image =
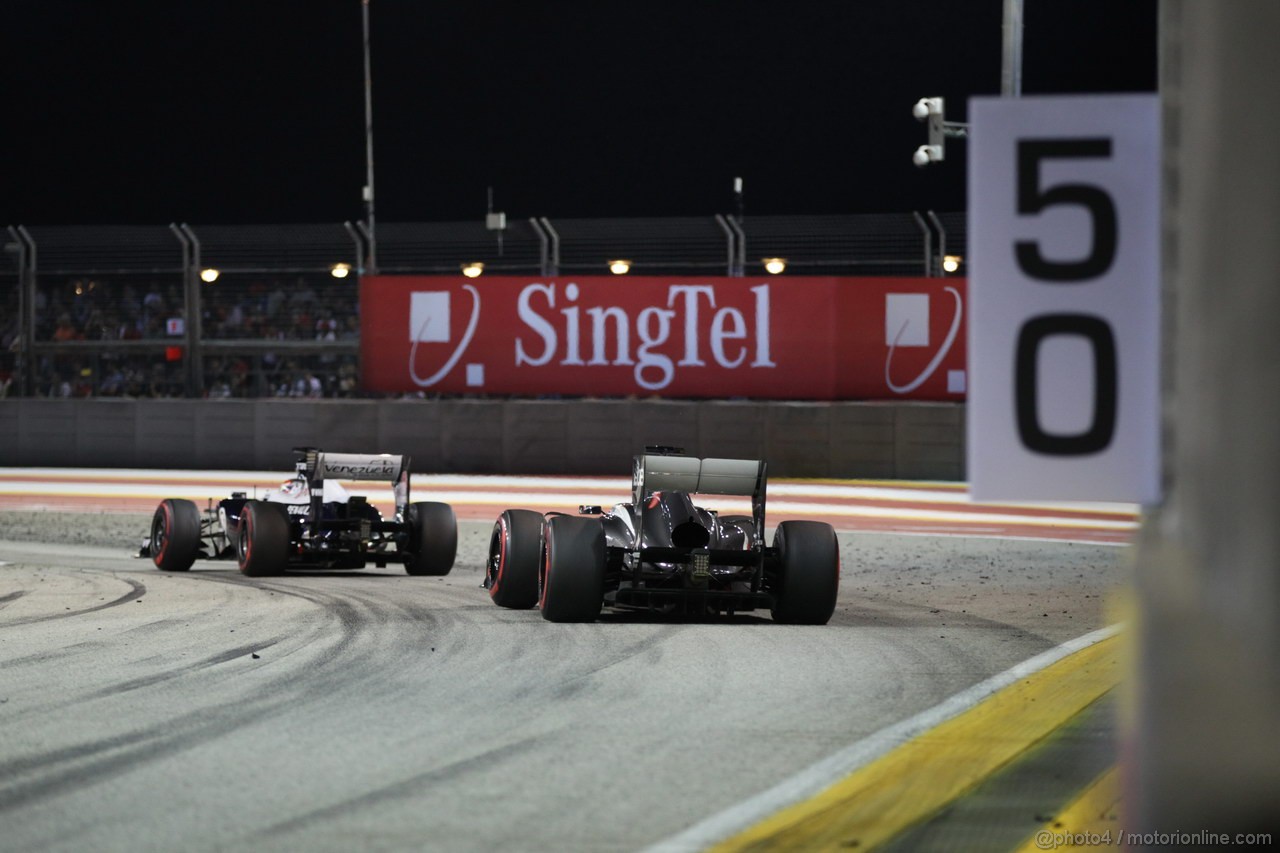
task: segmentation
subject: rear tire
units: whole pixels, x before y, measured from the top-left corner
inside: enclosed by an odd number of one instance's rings
[[[457,545],[457,524],[453,509],[449,504],[437,502],[417,502],[409,505],[406,511],[408,538],[405,567],[408,574],[418,576],[443,576],[449,573],[455,561]]]
[[[506,510],[495,523],[491,537],[489,556],[486,566],[486,581],[491,599],[500,606],[515,609],[530,609],[539,601],[539,571],[543,548],[542,543],[543,517],[538,511],[518,510]]]
[[[772,614],[775,621],[786,624],[825,625],[834,613],[838,591],[840,569],[838,540],[832,525],[811,521],[784,521],[778,525],[773,542],[779,556],[779,577]]]
[[[188,571],[199,554],[201,540],[201,514],[194,502],[180,499],[166,499],[158,506],[153,516],[149,549],[154,563],[159,569],[167,571]]]
[[[603,600],[605,568],[605,539],[603,526],[598,519],[554,515],[546,521],[544,537],[545,556],[540,574],[540,589],[539,606],[544,619],[555,622],[591,622],[599,616]]]
[[[240,570],[244,575],[258,577],[282,574],[288,562],[290,539],[290,523],[286,511],[279,505],[263,501],[248,501],[244,505],[240,516],[236,539],[237,555]]]

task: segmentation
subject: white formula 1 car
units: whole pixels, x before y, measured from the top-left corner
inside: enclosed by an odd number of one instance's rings
[[[454,512],[447,503],[409,501],[409,457],[401,455],[326,453],[313,448],[294,448],[299,455],[293,478],[258,499],[248,499],[246,492],[235,492],[201,510],[191,500],[167,499],[157,507],[141,555],[150,557],[158,568],[168,571],[187,571],[197,558],[236,559],[243,574],[254,576],[278,574],[289,568],[320,569],[354,569],[400,562],[411,575],[446,575],[452,568],[456,554],[457,528]],[[388,520],[363,496],[349,495],[338,480],[391,482],[395,503],[395,518]]]

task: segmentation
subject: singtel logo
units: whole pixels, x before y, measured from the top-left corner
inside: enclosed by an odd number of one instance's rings
[[[630,367],[635,385],[652,392],[670,386],[680,368],[715,365],[724,369],[777,367],[771,353],[770,286],[765,284],[750,288],[751,297],[745,305],[727,304],[726,296],[710,284],[671,284],[667,289],[665,305],[652,305],[638,309],[615,305],[585,303],[580,285],[535,282],[522,287],[516,298],[517,323],[512,340],[515,368],[562,367]],[[409,325],[410,345],[408,370],[410,378],[418,387],[432,387],[444,379],[463,357],[478,328],[482,311],[479,290],[468,284],[462,288],[470,294],[470,314],[460,339],[442,366],[426,376],[419,375],[418,344],[449,344],[453,342],[450,291],[413,292],[410,298]],[[473,384],[471,370],[482,365],[468,365],[468,385]]]
[[[750,311],[718,303],[714,286],[677,284],[668,286],[666,307],[650,306],[639,311],[633,318],[624,306],[579,305],[580,288],[568,282],[559,293],[555,284],[533,283],[520,290],[517,308],[519,318],[533,335],[515,338],[515,366],[542,366],[553,363],[563,366],[631,366],[636,384],[650,391],[666,388],[676,376],[677,368],[706,366],[708,357],[721,368],[776,367],[770,352],[770,288],[766,283],[750,289],[754,299]],[[679,360],[661,351],[674,338],[678,340]],[[701,335],[703,311],[711,314],[705,349]]]

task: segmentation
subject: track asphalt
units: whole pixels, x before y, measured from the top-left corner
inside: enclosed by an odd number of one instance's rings
[[[1118,831],[1118,806],[1116,706],[1121,689],[1124,634],[1112,626],[1073,638],[1063,616],[1048,636],[1059,636],[1057,646],[838,750],[780,783],[695,822],[664,840],[651,841],[649,850],[1028,850],[1065,848],[1074,839]],[[966,549],[958,540],[1016,541],[1122,545],[1131,538],[1139,520],[1133,507],[1118,505],[978,505],[969,501],[963,484],[854,481],[773,480],[770,484],[769,521],[798,517],[826,519],[843,531],[920,536],[922,543],[954,537],[958,555]],[[0,540],[20,511],[135,514],[151,510],[164,497],[185,497],[201,502],[239,490],[276,488],[283,476],[264,472],[171,472],[0,468]],[[582,503],[610,504],[625,498],[630,482],[617,478],[566,478],[418,475],[413,479],[414,498],[450,501],[462,519],[484,522],[508,506],[567,511]],[[934,599],[956,605],[972,598],[972,578],[947,592],[943,576],[932,576]],[[385,486],[353,483],[348,490],[384,503]],[[885,563],[911,561],[909,547],[885,557]],[[903,574],[900,595],[916,596],[910,574]],[[733,500],[711,503],[723,511],[741,511]],[[1039,582],[1030,573],[1018,589],[1035,590]]]

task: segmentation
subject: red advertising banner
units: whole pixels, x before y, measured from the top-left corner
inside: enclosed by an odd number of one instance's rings
[[[772,278],[554,277],[365,276],[360,293],[363,387],[369,391],[538,395],[631,396],[813,400],[858,399],[963,400],[965,392],[965,283],[964,279],[787,277]]]

